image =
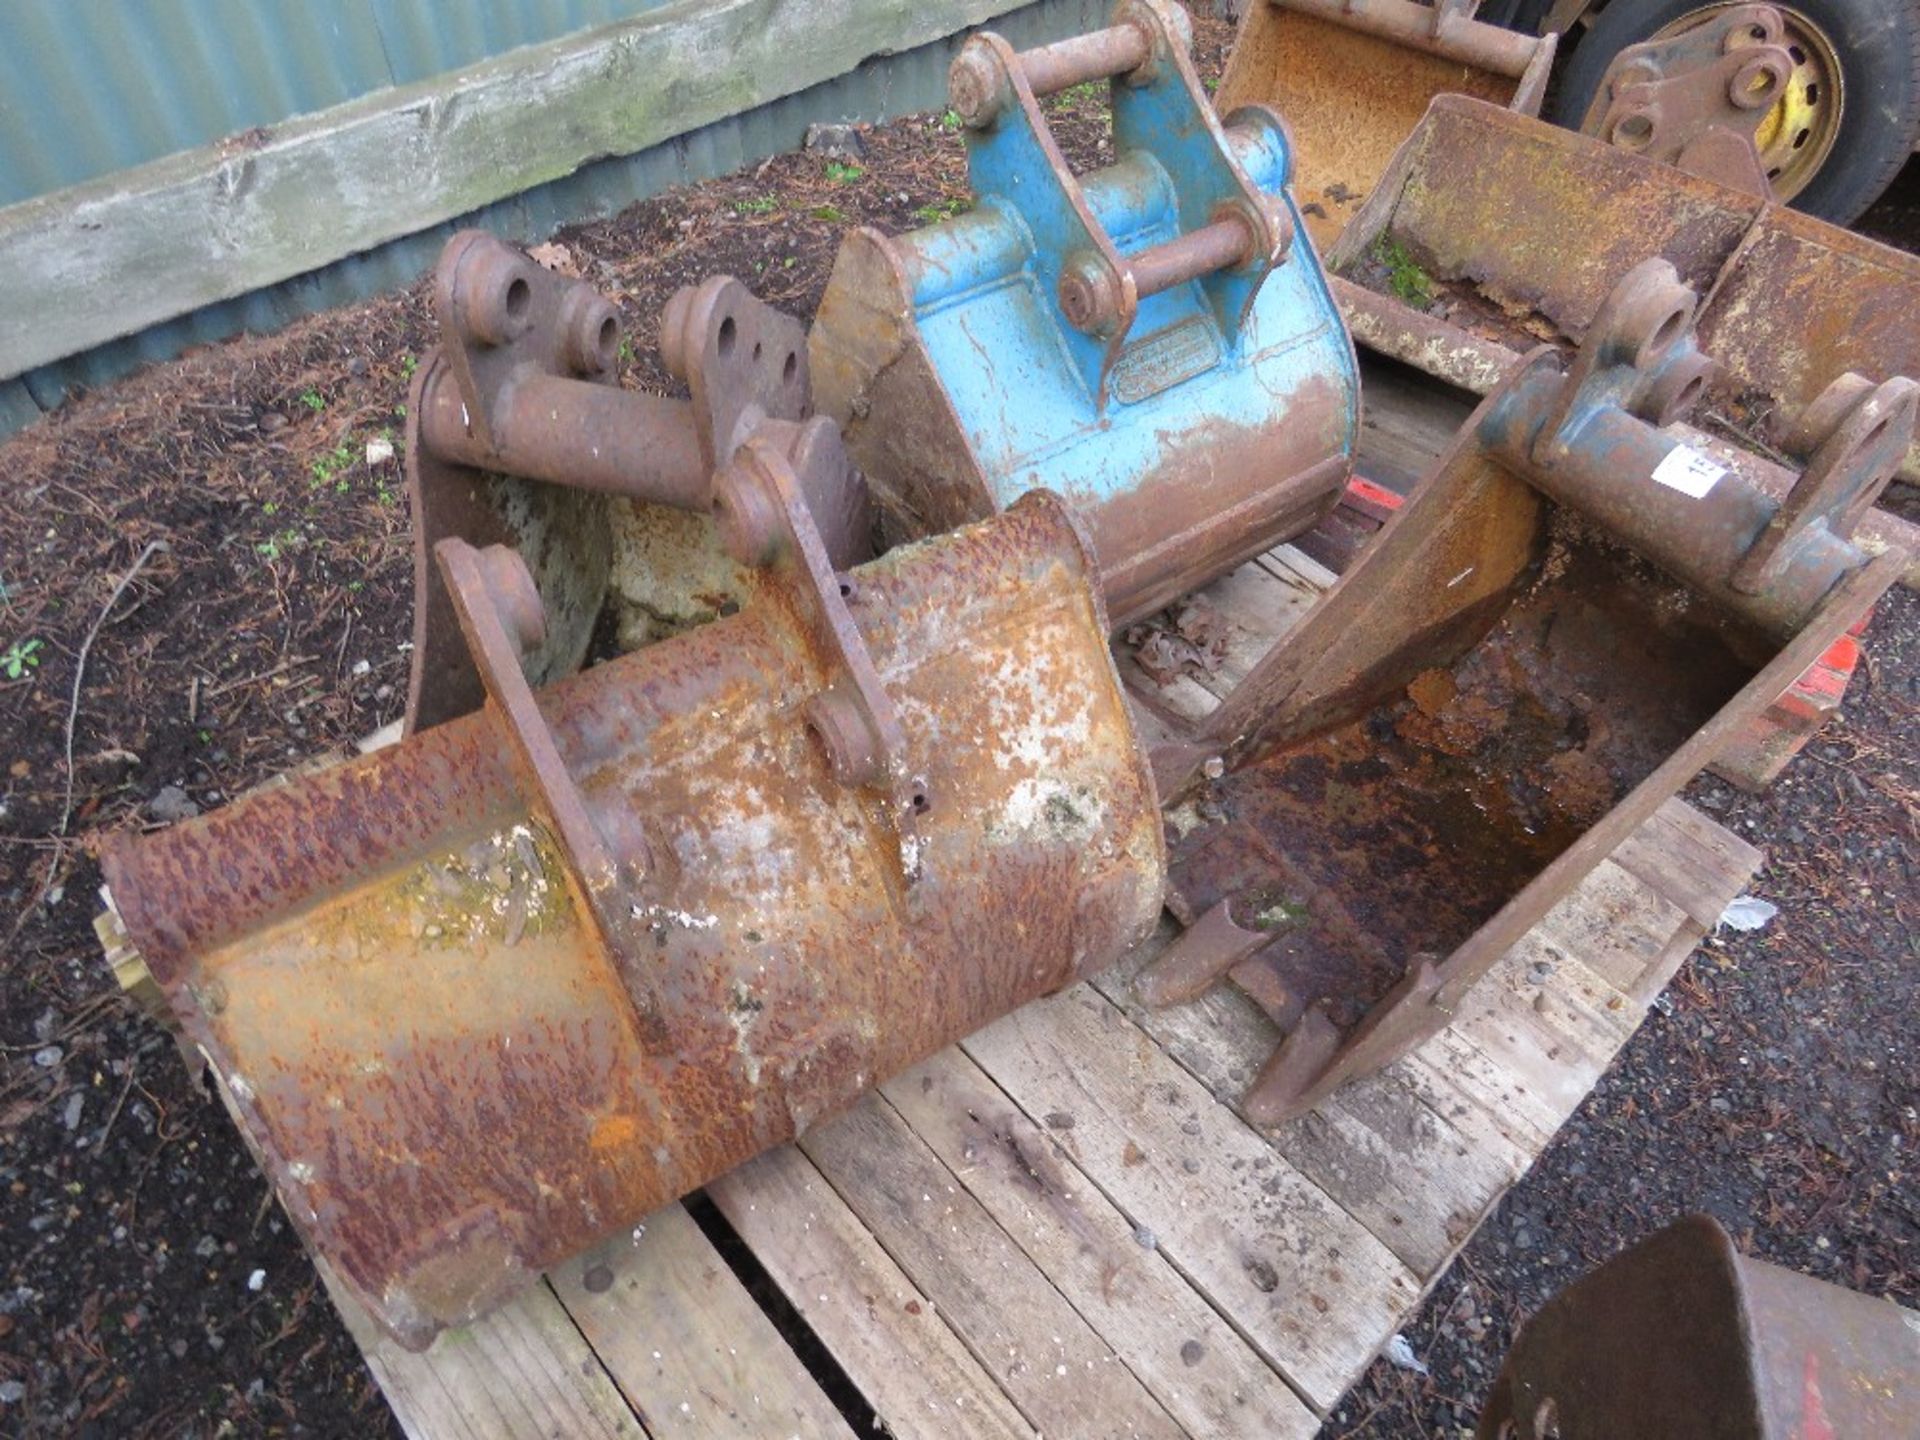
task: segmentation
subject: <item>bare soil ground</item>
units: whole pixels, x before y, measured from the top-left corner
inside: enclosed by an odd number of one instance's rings
[[[431,336],[420,286],[264,336],[212,347],[76,401],[0,450],[0,1089],[0,1433],[41,1436],[398,1435],[361,1361],[219,1104],[192,1089],[165,1033],[118,994],[94,944],[98,837],[210,807],[303,759],[347,746],[401,711],[411,578],[399,462],[368,442],[402,443],[406,378]],[[1545,1295],[1615,1249],[1687,1209],[1711,1209],[1754,1251],[1844,1284],[1914,1300],[1920,1292],[1916,1093],[1914,876],[1920,601],[1900,591],[1883,608],[1846,713],[1770,796],[1751,800],[1705,784],[1694,798],[1771,850],[1759,890],[1782,907],[1770,928],[1710,943],[1530,1178],[1491,1217],[1407,1336],[1430,1377],[1378,1364],[1328,1429],[1338,1435],[1455,1435],[1470,1422],[1514,1327]],[[727,271],[802,317],[817,304],[839,236],[852,223],[902,230],[964,207],[963,154],[952,126],[933,115],[867,131],[862,158],[786,155],[747,174],[666,195],[556,236],[559,257],[619,299],[633,335],[624,383],[669,390],[652,341],[655,318],[674,287]],[[1058,127],[1077,168],[1099,163],[1105,138],[1097,94],[1054,101]],[[1201,22],[1202,63],[1217,74],[1226,29]]]

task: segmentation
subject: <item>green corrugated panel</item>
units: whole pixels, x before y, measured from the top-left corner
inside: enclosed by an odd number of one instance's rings
[[[405,84],[479,62],[514,48],[541,43],[573,32],[614,23],[659,7],[665,0],[461,0],[431,7],[418,0],[369,0],[384,42],[394,83]]]
[[[536,242],[567,222],[614,214],[636,199],[727,171],[801,144],[808,123],[833,120],[875,120],[943,104],[947,64],[959,37],[860,66],[847,75],[631,155],[600,160],[567,177],[433,228],[249,295],[222,302],[31,372],[20,381],[7,381],[9,405],[0,405],[0,437],[24,421],[32,409],[54,409],[74,386],[99,386],[138,367],[245,330],[268,332],[300,316],[410,283],[430,266],[448,234],[474,224],[518,243]],[[995,24],[1019,49],[1097,28],[1110,12],[1110,0],[1037,0]],[[26,10],[39,0],[0,0],[0,34],[10,22],[9,4]],[[591,0],[550,0],[569,16],[588,13]],[[381,8],[412,9],[406,0],[371,0]],[[427,53],[415,50],[406,63],[427,63]],[[0,125],[4,125],[7,92],[0,88]],[[532,11],[539,0],[518,0],[516,8]],[[454,31],[445,25],[432,31],[444,39]],[[0,80],[5,79],[4,51],[0,49]]]
[[[512,50],[657,9],[664,0],[280,0],[0,0],[0,206],[335,104],[391,85],[417,81]]]

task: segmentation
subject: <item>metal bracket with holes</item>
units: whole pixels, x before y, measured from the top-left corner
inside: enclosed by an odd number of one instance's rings
[[[844,240],[809,341],[819,407],[842,424],[850,451],[870,477],[891,539],[920,538],[997,512],[1037,486],[1072,498],[1085,517],[1101,562],[1104,595],[1116,627],[1135,620],[1311,525],[1339,501],[1359,420],[1357,364],[1311,246],[1293,243],[1299,221],[1287,189],[1294,153],[1278,114],[1257,104],[1216,119],[1189,57],[1184,12],[1167,0],[1122,0],[1107,29],[1023,53],[989,32],[969,39],[949,72],[949,98],[965,125],[972,209],[901,236],[861,227]],[[1076,176],[1049,127],[1041,97],[1104,81],[1112,112],[1113,164]]]
[[[720,276],[675,294],[663,317],[660,345],[668,371],[688,385],[690,400],[625,390],[616,383],[622,340],[617,308],[587,282],[556,275],[490,235],[470,230],[449,241],[436,272],[434,293],[441,343],[425,357],[416,376],[409,404],[407,458],[416,540],[416,615],[408,720],[414,731],[470,712],[485,695],[433,557],[440,540],[459,537],[475,547],[508,544],[527,562],[547,617],[544,639],[521,656],[524,675],[538,684],[579,666],[617,561],[610,506],[638,502],[705,515],[712,502],[714,477],[748,436],[764,431],[788,440],[811,410],[804,327],[758,300],[736,280]],[[852,565],[870,553],[863,486],[855,484],[815,497],[819,528],[837,565]],[[658,553],[629,558],[631,564],[659,563]]]

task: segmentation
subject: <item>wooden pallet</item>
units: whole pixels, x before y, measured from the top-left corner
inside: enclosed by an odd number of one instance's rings
[[[670,1207],[612,1247],[569,1263],[505,1310],[412,1356],[342,1307],[406,1432],[420,1440],[530,1436],[777,1437],[851,1434],[815,1370],[836,1371],[894,1436],[1309,1437],[1598,1079],[1682,961],[1756,869],[1758,851],[1672,800],[1503,959],[1446,1031],[1406,1059],[1272,1136],[1244,1123],[1234,1102],[1278,1037],[1262,1012],[1224,985],[1189,1005],[1149,1013],[1134,1003],[1130,979],[1168,939],[1164,932],[1099,979],[1025,1008],[890,1082],[853,1111],[724,1177],[706,1193],[757,1264],[764,1307],[683,1206]],[[1210,587],[1210,598],[1234,623],[1234,643],[1218,676],[1169,688],[1173,709],[1203,711],[1331,577],[1285,546]]]

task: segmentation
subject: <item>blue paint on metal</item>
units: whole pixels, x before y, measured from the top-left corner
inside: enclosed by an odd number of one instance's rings
[[[1189,105],[1171,103],[1160,84],[1114,89],[1117,163],[1077,182],[1092,218],[1124,258],[1209,223],[1222,194],[1234,189],[1230,165],[1293,218],[1297,238],[1285,262],[1221,271],[1144,299],[1118,353],[1068,322],[1058,302],[1059,276],[1071,253],[1094,243],[1033,130],[1012,105],[969,149],[976,210],[892,241],[906,256],[918,332],[999,508],[1039,485],[1092,507],[1147,484],[1174,452],[1205,447],[1225,429],[1262,434],[1284,418],[1291,397],[1315,381],[1344,391],[1344,436],[1328,448],[1349,454],[1357,416],[1358,377],[1353,351],[1316,257],[1285,191],[1292,163],[1283,129],[1260,118],[1234,128],[1223,147]]]

